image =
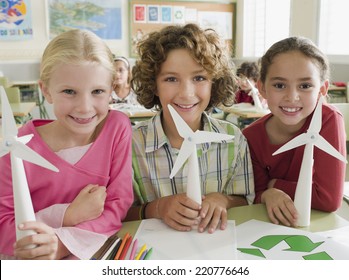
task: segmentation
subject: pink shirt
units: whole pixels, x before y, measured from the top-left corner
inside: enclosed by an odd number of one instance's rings
[[[49,122],[49,120],[35,120],[28,123],[20,129],[19,135],[34,134],[33,138],[27,145],[40,154],[58,168],[60,172],[56,173],[49,170],[24,161],[25,168],[35,213],[38,221],[42,221],[55,229],[57,235],[75,257],[82,259],[89,259],[105,241],[107,237],[119,230],[122,225],[122,221],[133,201],[131,153],[131,143],[132,133],[129,118],[122,113],[117,111],[110,111],[100,135],[78,162],[73,165],[62,159],[49,148],[34,128]],[[107,197],[102,215],[96,219],[81,223],[74,227],[62,227],[63,218],[66,209],[82,188],[89,184],[96,184],[107,187]],[[13,245],[15,238],[14,207],[13,203],[12,180],[9,155],[0,158],[0,171],[0,254],[13,255]]]
[[[290,150],[274,156],[271,155],[285,143],[278,145],[270,144],[269,139],[265,127],[266,123],[271,116],[271,113],[255,122],[243,130],[243,133],[247,139],[250,149],[254,173],[255,187],[256,194],[255,203],[260,203],[262,194],[267,188],[268,183],[273,177],[277,179],[274,187],[283,191],[294,200],[295,191],[304,151],[304,146]],[[315,147],[314,152],[313,180],[312,189],[312,208],[328,212],[334,211],[340,207],[342,200],[346,164],[323,151]],[[346,140],[343,116],[333,106],[327,105],[323,105],[322,114],[322,127],[320,133],[327,141],[343,155],[346,156]],[[306,132],[309,126],[312,115],[311,114],[297,135]]]

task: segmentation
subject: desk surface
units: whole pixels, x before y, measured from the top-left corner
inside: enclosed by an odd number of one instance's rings
[[[132,106],[125,104],[110,104],[110,109],[114,110],[118,110],[126,114],[131,120],[134,119],[146,119],[151,117],[155,115],[157,112],[147,109],[144,108],[140,106]]]
[[[230,107],[221,106],[218,108],[222,110],[226,113],[232,113],[238,116],[245,118],[258,118],[262,117],[270,112],[269,110],[258,111],[253,105],[249,104],[237,104]]]
[[[311,210],[311,223],[309,227],[303,227],[299,229],[312,232],[325,231],[334,229],[349,225],[349,221],[346,220],[334,213],[328,213],[315,210]],[[243,223],[252,219],[261,220],[259,221],[270,222],[267,213],[266,208],[264,204],[253,204],[255,205],[244,206],[232,208],[228,210],[228,219],[235,220],[236,225]],[[123,237],[127,231],[134,236],[138,228],[140,221],[124,222],[122,228],[118,234],[121,237]]]
[[[332,84],[331,84],[328,89],[330,91],[346,91],[346,87],[344,86],[336,86]]]
[[[26,102],[22,103],[11,103],[10,105],[13,112],[13,115],[16,117],[24,117],[30,114],[31,111],[35,108],[36,104],[35,102]],[[0,105],[0,118],[2,115],[2,110]]]

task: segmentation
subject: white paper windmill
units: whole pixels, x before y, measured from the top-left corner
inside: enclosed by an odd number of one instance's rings
[[[254,86],[252,84],[248,78],[247,81],[251,88],[249,95],[253,95],[252,96],[256,110],[261,111],[265,110],[264,109],[259,98],[259,94],[258,89]]]
[[[24,144],[29,142],[33,136],[33,134],[17,137],[18,131],[7,96],[3,87],[0,86],[2,109],[2,136],[3,138],[0,144],[0,158],[10,152],[13,192],[15,213],[16,235],[17,240],[18,240],[25,236],[36,234],[36,232],[30,230],[20,231],[17,228],[18,224],[27,221],[35,221],[35,216],[29,190],[23,162],[25,160],[36,164],[54,171],[58,172],[58,169],[34,151]]]
[[[310,222],[311,203],[312,185],[313,150],[315,146],[334,157],[344,162],[347,162],[345,157],[341,154],[319,134],[322,126],[322,109],[323,97],[321,96],[319,100],[307,132],[300,135],[291,140],[274,152],[273,155],[275,155],[300,146],[305,144],[305,147],[298,180],[295,193],[294,203],[299,215],[297,223],[300,227],[309,226]]]
[[[169,110],[174,121],[179,134],[184,140],[182,144],[176,161],[170,174],[170,178],[173,178],[178,171],[188,158],[188,166],[187,189],[187,196],[199,204],[201,204],[202,199],[199,169],[196,145],[199,144],[213,142],[219,142],[233,139],[233,136],[230,135],[204,131],[199,131],[193,132],[192,130],[171,105],[168,105]]]

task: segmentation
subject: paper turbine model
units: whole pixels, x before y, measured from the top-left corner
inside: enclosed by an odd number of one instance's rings
[[[313,152],[315,146],[341,161],[346,162],[346,158],[342,155],[319,134],[322,126],[322,109],[323,97],[321,96],[319,100],[307,132],[300,135],[292,139],[272,154],[275,155],[300,146],[305,144],[305,147],[298,180],[295,193],[294,203],[299,215],[298,220],[298,226],[303,227],[309,226],[310,222],[311,203],[312,183]]]
[[[192,130],[171,105],[168,105],[169,110],[174,121],[176,127],[179,134],[184,140],[182,144],[176,161],[170,174],[170,178],[173,178],[188,158],[188,166],[187,189],[187,196],[201,205],[202,198],[201,193],[201,189],[199,169],[196,145],[199,144],[211,142],[219,142],[233,139],[233,136],[230,135],[204,131],[199,131],[193,132]]]
[[[259,97],[258,89],[254,86],[252,84],[248,78],[247,81],[251,88],[251,90],[249,94],[250,96],[251,94],[254,102],[254,105],[258,111],[262,111],[265,110],[262,105],[260,100]]]
[[[0,86],[1,99],[2,103],[2,136],[3,138],[0,144],[0,158],[10,152],[13,191],[15,215],[16,233],[17,240],[18,240],[25,236],[35,234],[37,233],[31,230],[21,231],[18,230],[18,225],[26,221],[35,221],[35,216],[29,190],[24,167],[23,160],[28,161],[49,169],[58,172],[58,169],[34,151],[24,144],[29,142],[33,136],[32,134],[19,137],[17,137],[18,131],[7,96],[3,87]]]

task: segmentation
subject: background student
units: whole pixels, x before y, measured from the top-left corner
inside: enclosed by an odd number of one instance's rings
[[[212,29],[203,30],[192,23],[183,27],[175,26],[166,27],[160,31],[150,33],[148,38],[138,44],[139,59],[133,69],[133,79],[131,83],[141,104],[147,108],[156,107],[159,111],[157,115],[148,121],[140,123],[133,128],[133,153],[134,189],[140,206],[131,207],[127,219],[158,218],[176,230],[187,231],[198,224],[198,217],[202,218],[197,228],[201,232],[207,229],[211,234],[217,227],[224,229],[227,223],[227,209],[236,206],[245,205],[252,202],[254,197],[254,189],[252,167],[247,142],[239,129],[231,123],[210,118],[206,112],[220,103],[231,104],[234,98],[235,84],[234,71],[224,44]],[[200,171],[201,187],[204,197],[201,206],[186,196],[187,164],[171,180],[169,177],[183,140],[178,133],[167,106],[171,104],[193,131],[202,130],[234,135],[234,140],[220,143],[206,143],[197,146]]]
[[[253,105],[254,104],[252,95],[250,95],[252,88],[250,84],[251,84],[255,87],[258,79],[259,77],[259,71],[258,66],[256,62],[243,62],[237,70],[236,72],[237,76],[238,85],[239,89],[236,91],[235,96],[235,103],[249,103]]]
[[[137,97],[130,86],[130,81],[132,76],[131,71],[130,63],[125,57],[121,56],[115,56],[114,59],[114,65],[116,73],[113,85],[112,99],[112,103],[124,103],[132,105],[139,105],[137,101]]]
[[[296,136],[307,131],[320,95],[326,96],[329,84],[329,65],[326,57],[310,40],[298,37],[291,37],[273,44],[261,59],[261,65],[260,80],[258,84],[259,91],[267,101],[271,113],[250,125],[243,132],[247,139],[250,147],[255,179],[256,193],[255,203],[265,203],[272,223],[297,226],[297,212],[293,202],[304,150],[304,145],[274,156],[271,156],[277,149]],[[338,209],[341,205],[346,164],[319,149],[315,148],[314,154],[313,178],[311,208],[329,212]],[[342,154],[346,157],[346,148],[344,122],[342,115],[330,104],[322,104],[322,127],[320,133],[324,138]]]
[[[20,230],[32,229],[39,234],[22,238],[16,242],[10,159],[9,155],[0,158],[0,233],[0,254],[4,257],[15,257],[21,259],[60,259],[66,257],[85,259],[90,258],[105,241],[107,237],[121,228],[121,222],[133,201],[131,155],[131,127],[127,116],[120,112],[108,110],[115,70],[114,71],[112,54],[104,42],[91,32],[79,30],[72,30],[58,36],[49,43],[43,55],[41,66],[39,84],[43,94],[48,102],[53,105],[56,120],[35,120],[29,122],[19,129],[19,135],[35,134],[33,138],[27,145],[44,157],[60,170],[56,173],[28,162],[24,164],[37,221],[29,221],[19,225]],[[26,248],[28,244],[38,245],[33,249]]]

